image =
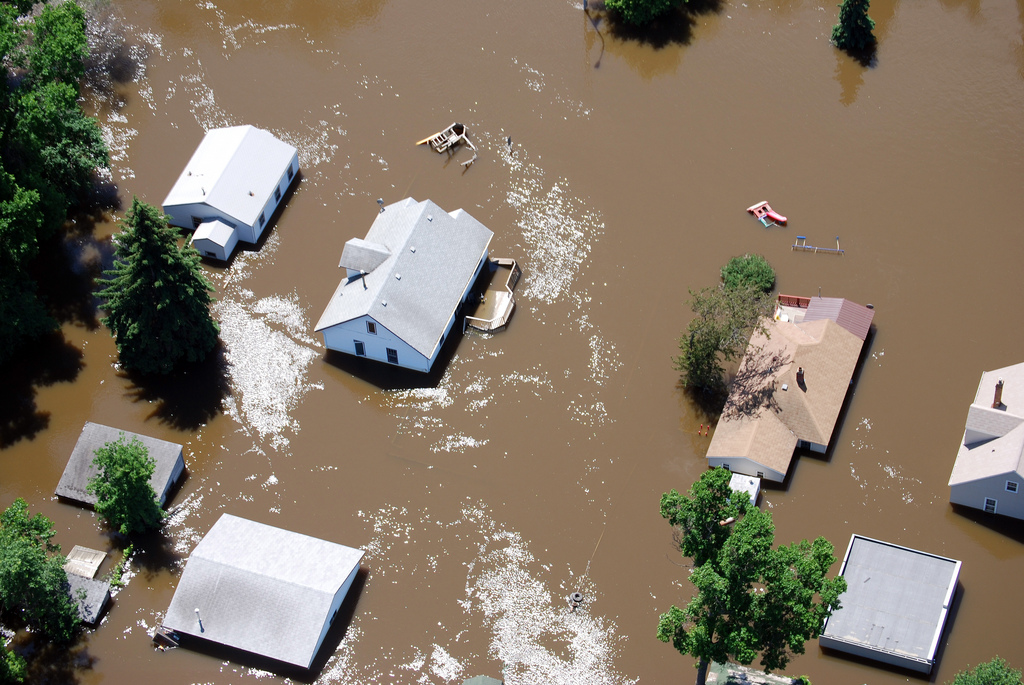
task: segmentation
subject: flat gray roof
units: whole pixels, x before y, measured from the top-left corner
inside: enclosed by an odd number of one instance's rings
[[[841,607],[827,621],[820,640],[822,645],[917,670],[930,671],[956,586],[962,562],[853,534],[840,573],[846,579],[848,588],[840,597]]]

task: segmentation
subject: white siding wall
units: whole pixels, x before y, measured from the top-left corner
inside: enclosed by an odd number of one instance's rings
[[[325,345],[330,349],[355,355],[355,341],[363,342],[367,358],[388,363],[387,347],[398,351],[398,365],[410,369],[425,372],[429,371],[433,359],[429,360],[372,318],[365,316],[330,327],[323,330]],[[376,335],[367,332],[366,321],[376,322]]]
[[[179,451],[174,468],[168,481],[162,493],[158,493],[159,501],[162,506],[166,506],[166,500],[168,493],[173,486],[179,479],[184,471],[185,465],[183,457],[183,453]]]
[[[749,459],[737,457],[733,458],[725,457],[708,457],[708,464],[712,467],[721,467],[727,464],[730,471],[734,473],[739,473],[757,477],[759,475],[762,479],[777,482],[783,482],[785,478],[785,474],[779,472],[757,463]]]
[[[996,514],[1024,520],[1024,478],[1015,472],[951,486],[950,501],[955,504],[974,508],[980,510],[984,510],[986,497],[997,501]],[[1006,481],[1012,481],[1018,483],[1017,492],[1006,491]]]
[[[170,225],[181,227],[191,231],[195,229],[192,218],[197,216],[204,221],[218,219],[236,227],[240,239],[245,240],[245,235],[252,235],[252,227],[244,224],[235,218],[217,210],[206,204],[200,203],[198,204],[173,205],[163,206],[164,213],[170,216]]]

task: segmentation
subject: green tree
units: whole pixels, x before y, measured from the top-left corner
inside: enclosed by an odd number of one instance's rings
[[[870,0],[843,0],[840,9],[838,23],[833,28],[831,36],[832,41],[841,49],[850,52],[863,52],[874,46],[875,42],[873,31],[875,24],[868,14]]]
[[[643,27],[649,24],[672,9],[680,6],[685,0],[606,0],[605,7],[615,15],[631,25]]]
[[[750,286],[757,288],[765,292],[771,292],[775,283],[775,272],[767,260],[761,255],[748,253],[740,257],[734,257],[720,270],[724,286],[728,289]]]
[[[766,319],[772,311],[772,301],[764,291],[751,286],[730,288],[719,286],[690,292],[691,297],[690,306],[695,315],[679,341],[680,355],[674,359],[675,368],[682,372],[682,382],[685,387],[705,391],[718,391],[724,387],[724,362],[736,361],[743,353],[751,334],[755,330],[767,334]]]
[[[155,469],[155,460],[149,456],[147,448],[135,437],[126,442],[123,432],[116,441],[107,443],[96,451],[93,463],[97,468],[97,473],[88,483],[88,491],[97,496],[96,511],[113,528],[125,535],[159,527],[163,517],[163,511],[150,481]]]
[[[46,4],[33,24],[33,41],[26,51],[29,80],[38,83],[57,81],[77,86],[84,73],[84,62],[89,53],[85,29],[86,25],[84,11],[76,2],[67,1],[57,4]]]
[[[0,612],[18,620],[56,642],[67,643],[73,636],[79,621],[76,605],[71,597],[66,573],[63,568],[64,558],[59,555],[60,547],[50,542],[54,532],[52,521],[40,514],[30,518],[27,503],[20,497],[0,515]]]
[[[202,273],[199,254],[189,245],[179,248],[177,244],[177,232],[168,225],[167,218],[155,207],[135,199],[126,217],[126,227],[116,236],[115,267],[104,274],[111,278],[99,295],[107,301],[101,306],[108,312],[103,321],[114,335],[122,364],[127,368],[146,374],[170,372],[179,360],[196,361],[203,359],[216,345],[219,327],[211,317],[209,310],[213,288]]]
[[[705,472],[686,497],[673,490],[661,497],[661,514],[680,531],[680,550],[695,561],[690,580],[697,591],[685,609],[674,606],[659,619],[658,639],[699,660],[698,683],[703,685],[710,662],[724,663],[730,659],[749,665],[759,654],[766,673],[786,667],[793,654],[803,654],[805,641],[817,637],[824,621],[839,605],[838,596],[847,588],[844,578],[827,579],[825,574],[835,562],[834,547],[824,538],[774,548],[774,529],[771,514],[747,505],[747,495],[729,490],[730,471],[718,468]],[[736,523],[728,523],[729,517],[738,517]]]
[[[965,671],[958,672],[954,678],[951,685],[1022,685],[1022,671],[1018,669],[1013,669],[1006,661],[999,657],[995,657],[990,661],[980,664],[976,668]]]
[[[0,684],[4,685],[17,683],[21,683],[25,680],[27,666],[25,660],[18,654],[12,651],[8,650],[2,645],[0,645]]]

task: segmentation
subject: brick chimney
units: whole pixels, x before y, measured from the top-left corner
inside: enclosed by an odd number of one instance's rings
[[[799,367],[796,373],[796,380],[798,385],[803,386],[805,381],[804,380],[804,369],[801,367]]]
[[[992,407],[997,409],[1002,406],[1002,394],[1004,383],[1003,379],[999,378],[996,384],[995,388],[994,399]]]

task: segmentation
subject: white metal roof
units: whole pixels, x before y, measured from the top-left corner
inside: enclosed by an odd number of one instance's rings
[[[163,624],[166,628],[288,663],[308,668],[314,657],[336,593],[359,566],[363,551],[224,513],[192,552],[170,604]]]
[[[268,132],[248,125],[209,130],[164,201],[163,206],[206,204],[250,226],[255,225],[259,215],[296,153],[296,148],[281,141]]]

